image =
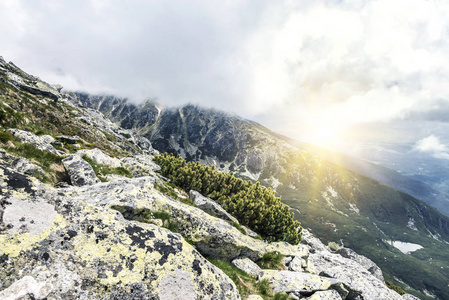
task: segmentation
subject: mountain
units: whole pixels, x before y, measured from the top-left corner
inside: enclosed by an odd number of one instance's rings
[[[190,105],[178,108],[163,109],[153,102],[147,102],[141,105],[128,104],[125,100],[107,96],[92,96],[85,94],[77,94],[78,100],[84,106],[97,108],[108,118],[129,129],[133,129],[150,140],[153,146],[160,151],[180,154],[187,159],[212,164],[224,171],[232,171],[241,178],[255,180],[276,190],[282,201],[290,206],[296,217],[305,226],[326,242],[335,242],[351,248],[375,261],[382,269],[386,278],[424,299],[449,299],[447,284],[449,273],[446,263],[449,258],[449,219],[427,204],[405,193],[319,157],[311,150],[295,146],[287,139],[254,122],[221,112]],[[418,250],[409,252],[404,246],[423,247]],[[403,180],[390,173],[390,182]]]
[[[305,229],[293,227],[296,235],[302,232],[302,242],[292,245],[284,241],[266,242],[258,234],[258,228],[247,228],[215,202],[195,191],[184,190],[161,175],[162,169],[155,162],[163,159],[146,138],[129,129],[138,126],[148,134],[166,113],[151,103],[143,104],[138,112],[121,100],[113,97],[101,106],[114,112],[120,109],[124,128],[106,119],[98,110],[86,107],[88,96],[79,97],[72,93],[61,93],[61,87],[48,84],[0,58],[0,299],[159,299],[163,300],[224,299],[367,299],[413,300],[417,298],[403,291],[390,282],[385,283],[381,270],[374,262],[346,247],[327,246]],[[216,117],[217,124],[231,125],[236,121],[256,135],[272,133],[255,123],[214,111],[204,111],[207,118]],[[230,157],[227,151],[219,148],[232,140],[221,136],[207,141],[214,148],[202,156],[206,161],[217,150],[223,159]],[[225,175],[232,182],[241,182],[240,187],[248,188],[248,196],[265,189],[260,186]],[[159,145],[175,146],[182,150],[174,136],[165,141],[158,132],[152,135]],[[276,214],[281,224],[289,209],[276,200],[276,208],[263,207],[271,213],[281,208],[283,214]],[[174,172],[188,172],[185,165],[169,164],[164,168]],[[212,179],[223,174],[212,168],[203,166]],[[254,169],[261,167],[260,162],[244,159]],[[201,127],[195,127],[200,130],[199,141],[205,141]],[[217,135],[222,134],[211,125],[210,130]],[[224,183],[217,183],[218,188],[230,188]],[[254,196],[252,204],[261,204]],[[237,199],[244,206],[246,198]],[[270,138],[266,142],[270,144],[277,139]],[[264,224],[265,219],[259,219],[257,224]],[[187,126],[181,129],[193,133]],[[241,135],[246,143],[249,136]],[[189,147],[190,155],[197,153]]]

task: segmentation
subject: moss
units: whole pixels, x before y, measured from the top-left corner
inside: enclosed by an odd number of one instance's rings
[[[229,222],[229,224],[230,224],[237,229],[242,233],[245,235],[246,235],[246,232],[240,224],[235,222]]]
[[[179,196],[179,194],[174,190],[182,191],[182,189],[171,183],[165,182],[164,181],[163,185],[158,184],[154,184],[154,188],[161,192],[162,193],[168,196],[185,204],[195,207],[198,207],[188,198],[184,198]]]

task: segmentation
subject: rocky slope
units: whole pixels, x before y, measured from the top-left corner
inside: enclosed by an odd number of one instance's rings
[[[446,263],[449,259],[449,219],[423,202],[376,181],[326,161],[310,152],[292,145],[289,140],[253,122],[221,112],[190,105],[175,109],[162,109],[151,101],[139,106],[127,104],[126,100],[108,96],[93,96],[78,93],[76,102],[88,107],[99,108],[106,117],[123,126],[135,130],[150,140],[155,148],[162,152],[178,153],[187,159],[212,164],[225,171],[232,171],[242,178],[256,180],[277,190],[283,201],[292,207],[298,220],[327,242],[333,242],[350,247],[370,258],[382,267],[387,279],[425,299],[439,298],[449,299],[447,284],[449,273]],[[411,245],[423,248],[412,252],[394,246]]]
[[[59,89],[23,72],[15,66],[0,59],[1,90],[0,171],[0,299],[242,299],[265,299],[287,297],[294,299],[416,299],[409,294],[402,296],[385,286],[381,270],[370,260],[344,247],[335,252],[306,231],[301,244],[293,245],[282,242],[268,243],[254,237],[250,231],[241,231],[223,218],[231,218],[214,205],[204,205],[211,200],[194,193],[191,200],[157,173],[158,166],[152,162],[152,155],[157,154],[148,140],[103,118],[98,111],[77,105],[78,99],[71,94],[61,94]],[[255,264],[273,253],[284,260],[278,269],[261,269]],[[210,262],[230,262],[245,273],[228,274]],[[242,291],[242,285],[249,289],[253,295]],[[219,148],[221,138],[211,143]],[[266,288],[251,288],[252,284]],[[240,278],[249,278],[247,283]]]

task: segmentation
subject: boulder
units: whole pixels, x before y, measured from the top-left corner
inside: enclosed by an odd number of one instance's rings
[[[27,175],[36,176],[42,176],[45,174],[44,173],[43,169],[39,166],[30,162],[29,160],[23,157],[17,157],[13,162],[12,167],[19,172]]]
[[[227,212],[217,203],[213,200],[209,198],[204,196],[198,192],[193,190],[191,190],[189,194],[190,200],[194,202],[199,208],[213,216],[220,218],[224,220],[236,223],[239,223],[237,219]]]
[[[282,292],[289,293],[293,292],[298,293],[308,293],[322,290],[326,290],[331,287],[332,284],[337,282],[335,280],[317,275],[308,273],[304,273],[287,271],[263,270],[259,279],[262,280],[268,280],[272,287],[275,292]]]
[[[130,171],[134,177],[155,176],[154,172],[160,170],[160,166],[152,161],[152,156],[148,155],[137,155],[133,157],[126,157],[121,159],[121,163],[123,167],[124,167]]]
[[[257,295],[250,295],[245,299],[248,300],[263,300],[263,298],[261,296]]]
[[[57,150],[51,145],[55,140],[54,138],[48,135],[38,136],[30,132],[22,130],[16,129],[6,129],[9,131],[18,139],[24,143],[28,143],[33,144],[33,145],[40,150],[49,152],[56,155],[61,155],[59,156],[65,155],[65,153],[61,151]]]
[[[344,284],[344,286],[351,294],[360,294],[363,300],[371,300],[384,299],[384,300],[403,299],[400,295],[387,287],[384,282],[380,280],[368,271],[366,268],[355,261],[342,257],[341,255],[332,253],[328,251],[319,251],[310,254],[308,258],[308,271],[313,274],[317,274],[334,279]]]
[[[121,163],[119,159],[111,157],[99,149],[97,148],[93,148],[95,149],[85,149],[79,150],[75,153],[81,157],[81,156],[85,155],[89,158],[93,160],[94,162],[112,167],[120,167]]]
[[[342,299],[338,292],[334,290],[328,290],[326,291],[319,291],[315,292],[312,296],[304,298],[304,299],[311,300],[340,300]]]
[[[78,155],[72,155],[62,160],[63,165],[69,176],[72,185],[77,186],[91,185],[99,183],[101,181],[97,177],[91,165],[84,160]]]
[[[377,278],[382,281],[384,281],[384,276],[383,278],[382,270],[372,261],[366,257],[358,254],[353,250],[345,247],[342,247],[335,252],[346,258],[350,259],[358,263],[368,270],[371,274]]]
[[[288,269],[295,272],[302,272],[307,268],[307,264],[306,260],[296,255],[288,265]]]
[[[241,299],[236,286],[223,272],[211,264],[178,234],[154,225],[125,220],[121,214],[105,205],[105,199],[89,198],[96,193],[88,193],[89,187],[73,187],[65,189],[56,189],[29,178],[8,168],[2,168],[0,179],[3,196],[6,200],[5,209],[7,214],[14,211],[13,219],[39,220],[40,226],[35,231],[19,232],[14,230],[15,226],[0,232],[0,299],[7,299],[118,299]],[[120,191],[117,190],[118,185],[117,181],[93,186],[92,188],[103,185],[106,189],[95,188],[100,197],[107,196],[98,192],[113,189],[109,192],[118,195],[117,201],[131,199],[129,205],[150,201],[150,198],[141,198],[146,195],[137,191],[145,186],[139,185],[133,189],[129,186]],[[86,196],[71,197],[79,193]],[[13,180],[17,186],[8,185]],[[39,207],[44,207],[45,211],[39,211]],[[143,180],[142,184],[149,183]]]
[[[251,275],[258,277],[262,271],[262,269],[255,263],[251,260],[247,258],[241,258],[237,259],[233,259],[232,264],[241,270]]]

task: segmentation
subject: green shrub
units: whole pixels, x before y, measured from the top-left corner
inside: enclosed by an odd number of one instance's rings
[[[14,139],[13,135],[9,132],[1,130],[0,131],[0,142],[5,143],[9,141],[12,141]]]
[[[172,180],[172,183],[180,187],[186,191],[195,190],[213,199],[223,206],[224,209],[238,219],[241,224],[248,227],[258,233],[265,239],[269,241],[286,241],[293,244],[297,244],[300,240],[302,227],[298,221],[294,220],[293,215],[290,211],[288,206],[281,203],[280,198],[276,197],[274,191],[268,188],[262,187],[259,182],[254,183],[234,177],[231,173],[219,172],[213,167],[209,167],[196,162],[187,162],[179,156],[175,157],[172,155],[165,154],[154,157],[154,161],[161,166],[162,175]]]
[[[340,245],[339,245],[335,242],[330,242],[329,241],[328,246],[332,251],[337,251],[340,247]]]

